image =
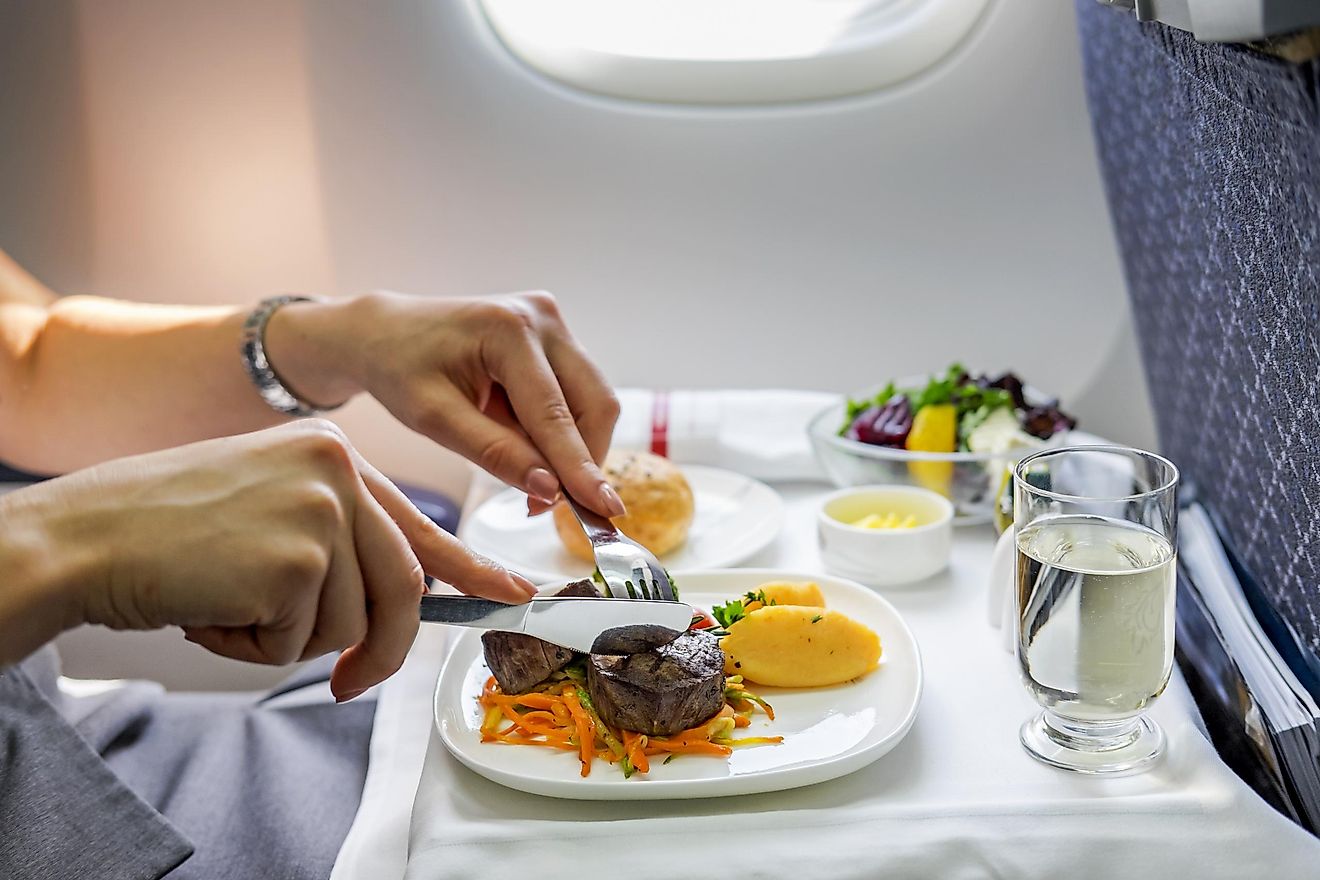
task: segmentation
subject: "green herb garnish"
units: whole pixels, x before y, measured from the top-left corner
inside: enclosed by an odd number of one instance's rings
[[[735,599],[723,605],[712,606],[712,615],[722,628],[726,629],[745,616],[745,611],[741,600]]]
[[[823,619],[823,615],[817,615],[812,618],[810,622],[814,624],[818,622]]]
[[[758,602],[763,606],[778,604],[773,600],[768,599],[763,590],[748,591],[742,598],[732,600],[724,604],[712,607],[712,615],[722,628],[726,630],[735,623],[747,616],[746,605]]]
[[[948,368],[943,376],[932,376],[925,387],[919,390],[908,391],[904,392],[909,398],[914,414],[925,406],[951,402],[967,375],[965,368],[960,364],[955,362]]]

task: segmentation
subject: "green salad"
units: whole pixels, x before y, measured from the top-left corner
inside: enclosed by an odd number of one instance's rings
[[[1012,371],[996,376],[971,374],[962,364],[953,363],[941,374],[932,375],[923,386],[904,388],[891,381],[876,394],[865,399],[848,399],[845,421],[838,431],[841,437],[872,445],[932,452],[996,452],[1023,445],[1033,445],[1076,426],[1076,420],[1061,410],[1057,400],[1028,402],[1022,381]]]

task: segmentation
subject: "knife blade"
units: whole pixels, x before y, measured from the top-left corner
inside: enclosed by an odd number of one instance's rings
[[[631,654],[654,649],[672,641],[687,630],[693,615],[691,606],[677,602],[623,599],[537,597],[525,603],[512,605],[474,597],[427,594],[422,597],[420,615],[422,621],[477,628],[523,633],[572,650],[587,653]]]

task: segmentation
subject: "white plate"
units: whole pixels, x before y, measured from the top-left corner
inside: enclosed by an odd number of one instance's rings
[[[763,549],[778,535],[783,519],[783,503],[777,493],[763,483],[734,472],[701,466],[685,465],[680,467],[694,493],[695,516],[687,541],[681,547],[659,558],[667,569],[706,569],[733,566]],[[496,494],[463,519],[458,536],[473,550],[539,583],[590,576],[593,567],[571,555],[563,548],[550,514],[527,518],[525,495],[514,488]]]
[[[729,758],[683,755],[667,765],[655,760],[648,774],[626,779],[615,767],[596,761],[589,777],[581,778],[578,758],[567,752],[480,742],[478,697],[489,672],[482,658],[480,631],[464,631],[456,640],[440,675],[434,701],[435,720],[443,743],[460,762],[490,780],[521,791],[554,797],[594,800],[637,800],[713,797],[773,791],[814,784],[849,774],[887,753],[905,736],[915,719],[922,688],[922,667],[916,640],[893,606],[869,589],[840,578],[763,569],[673,573],[684,601],[705,609],[771,580],[813,580],[821,586],[828,607],[842,612],[876,630],[882,641],[882,662],[877,670],[847,685],[813,689],[754,688],[776,709],[775,722],[758,715],[740,735],[782,735],[782,744],[735,749]]]

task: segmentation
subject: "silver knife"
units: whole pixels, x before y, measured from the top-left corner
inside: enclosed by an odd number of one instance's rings
[[[473,597],[427,594],[422,597],[420,615],[423,621],[501,631],[524,633],[572,650],[587,653],[631,654],[651,650],[671,642],[688,629],[693,615],[692,607],[683,603],[652,600],[538,597],[523,604],[508,604]]]

